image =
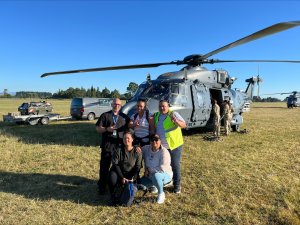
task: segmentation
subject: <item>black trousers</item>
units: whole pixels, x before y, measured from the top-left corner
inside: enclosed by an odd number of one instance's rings
[[[113,152],[118,148],[119,144],[117,143],[107,143],[107,145],[105,145],[106,148],[101,149],[100,170],[99,168],[99,179],[98,184],[99,190],[103,191],[105,190],[108,183],[109,176],[109,172],[111,165]]]
[[[119,177],[116,171],[112,170],[110,170],[109,175],[109,180],[108,184],[109,186],[109,190],[112,197],[115,191],[116,186],[122,182],[121,177]]]

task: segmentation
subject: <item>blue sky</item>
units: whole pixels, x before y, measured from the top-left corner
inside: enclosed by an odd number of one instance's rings
[[[300,20],[300,2],[294,1],[0,1],[0,92],[7,88],[9,92],[24,91],[39,91],[56,92],[60,89],[65,90],[70,87],[79,87],[89,88],[93,85],[102,89],[106,87],[111,90],[117,89],[123,94],[130,81],[140,83],[145,80],[148,72],[154,78],[164,72],[180,70],[182,66],[162,66],[157,68],[111,71],[51,76],[40,79],[40,75],[46,72],[123,65],[165,62],[182,59],[186,56],[192,54],[204,54],[209,52],[278,22],[293,21]],[[230,75],[238,78],[233,87],[245,89],[245,79],[258,74],[258,66],[260,75],[264,81],[260,87],[260,94],[268,93],[285,92],[296,90],[300,92],[300,64],[276,63],[221,63],[223,64],[205,65],[208,69],[226,69]],[[300,60],[300,26],[295,28],[242,45],[214,55],[213,59],[263,59],[286,60]]]

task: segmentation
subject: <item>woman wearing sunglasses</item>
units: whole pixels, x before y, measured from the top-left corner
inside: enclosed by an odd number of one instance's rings
[[[161,145],[161,140],[158,134],[153,135],[150,140],[150,145],[145,145],[147,146],[142,147],[142,151],[145,165],[145,172],[144,177],[141,178],[141,183],[149,188],[154,185],[155,189],[154,193],[158,191],[157,203],[160,204],[164,203],[165,199],[165,194],[163,190],[164,185],[171,182],[173,175],[171,164],[171,159],[169,151]]]

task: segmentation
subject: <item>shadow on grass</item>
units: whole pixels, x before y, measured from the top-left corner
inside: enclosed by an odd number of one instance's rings
[[[70,123],[65,123],[63,124],[59,123],[55,123],[47,125],[35,125],[37,126],[24,125],[8,124],[0,121],[0,128],[5,135],[17,137],[19,142],[35,144],[48,144],[63,145],[86,146],[99,146],[100,141],[100,137],[95,128],[95,124],[91,123],[82,122]]]
[[[268,108],[272,108],[277,109],[275,108],[282,109],[289,109],[287,107],[275,106],[268,106],[262,107],[258,106],[260,107],[256,106],[251,106],[251,108],[256,108],[261,109]]]
[[[108,205],[109,198],[108,194],[104,196],[99,196],[97,192],[97,185],[95,181],[82,177],[77,176],[57,175],[33,173],[26,174],[22,173],[18,173],[6,172],[0,171],[0,191],[2,192],[11,193],[24,196],[29,199],[36,199],[40,200],[45,201],[52,199],[63,201],[69,201],[74,202],[80,204],[84,203],[85,204],[95,206],[104,205]]]
[[[212,128],[208,127],[209,128],[205,127],[202,127],[198,128],[192,128],[187,130],[183,129],[182,128],[182,132],[183,136],[191,136],[201,134],[209,134],[209,132],[212,132]]]
[[[48,125],[35,125],[37,126],[24,125],[8,124],[0,121],[0,128],[3,130],[4,134],[11,135],[18,138],[19,142],[34,144],[48,144],[63,145],[86,146],[99,146],[100,142],[100,138],[99,134],[95,131],[95,124],[91,123],[80,122],[64,124],[55,124],[55,123]],[[211,130],[207,128],[193,128],[188,130],[182,130],[184,136],[190,136],[200,134],[204,134],[210,132]]]

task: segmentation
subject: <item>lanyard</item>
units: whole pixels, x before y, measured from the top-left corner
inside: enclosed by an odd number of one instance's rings
[[[116,116],[112,113],[112,117],[114,124],[115,125],[116,125],[118,120],[119,114]]]

